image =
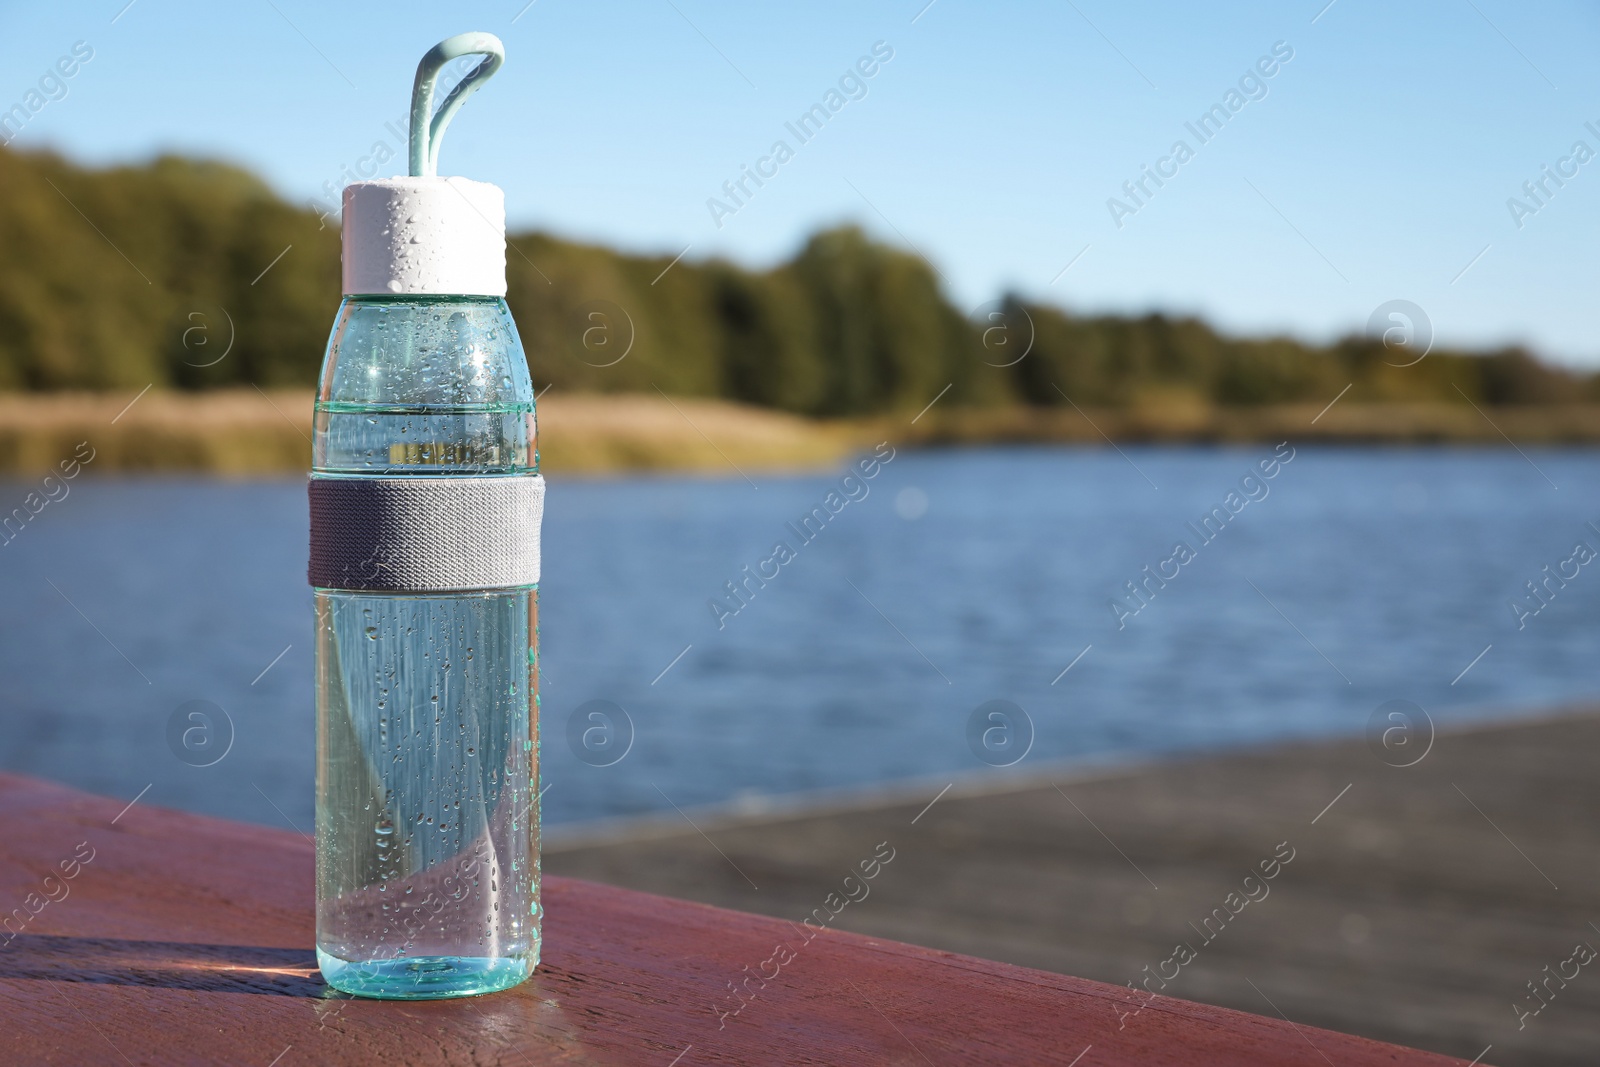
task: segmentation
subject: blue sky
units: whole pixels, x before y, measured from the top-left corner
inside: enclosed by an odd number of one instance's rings
[[[342,4],[257,0],[223,4],[167,0],[0,4],[0,110],[20,101],[81,40],[95,53],[17,136],[16,147],[51,147],[88,164],[144,159],[161,150],[228,159],[259,172],[286,197],[304,204],[385,140],[397,155],[380,173],[399,173],[404,156],[385,124],[405,115],[414,64],[434,41],[469,28],[497,33],[507,44],[508,64],[456,119],[443,148],[441,169],[501,184],[513,223],[631,250],[725,256],[758,267],[786,257],[816,227],[855,220],[886,241],[920,250],[939,267],[953,300],[970,308],[1008,288],[1076,310],[1196,312],[1235,332],[1285,331],[1318,340],[1361,329],[1376,306],[1400,298],[1423,307],[1441,341],[1479,346],[1519,340],[1560,361],[1600,367],[1595,291],[1600,159],[1578,164],[1575,141],[1600,153],[1600,64],[1600,10],[1571,1],[1518,6],[1509,0],[1161,3],[880,0],[777,6],[694,0]],[[806,145],[784,129],[882,40],[894,54]],[[706,203],[783,138],[795,153],[736,213],[716,220]],[[1187,129],[1280,43],[1294,55],[1240,95],[1222,130],[1203,143]],[[1177,172],[1135,203],[1121,189],[1147,165]],[[1530,200],[1521,188],[1547,166],[1577,173]],[[1168,156],[1179,138],[1194,152],[1181,166]],[[1113,220],[1111,197],[1137,210]],[[1538,210],[1512,218],[1509,197]]]

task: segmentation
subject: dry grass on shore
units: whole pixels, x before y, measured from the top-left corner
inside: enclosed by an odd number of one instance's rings
[[[90,394],[0,394],[0,474],[47,473],[86,440],[95,451],[91,472],[186,470],[241,476],[303,472],[311,465],[312,391],[243,389],[202,393]],[[550,395],[539,402],[541,467],[557,473],[595,473],[647,469],[733,473],[733,464],[744,470],[817,469],[839,461],[859,436],[845,427],[721,401],[640,396]]]
[[[734,471],[823,469],[834,465],[852,450],[886,439],[909,446],[1043,442],[1103,445],[1107,438],[1121,442],[1218,443],[1280,441],[1368,444],[1600,444],[1600,404],[1491,409],[1486,415],[1466,404],[1336,404],[1325,411],[1313,404],[1220,409],[1197,405],[1139,406],[1118,410],[932,408],[912,422],[910,415],[824,422],[725,401],[640,395],[588,395],[551,392],[539,404],[541,466],[549,472],[591,474],[637,470],[699,471],[737,476]],[[95,452],[93,472],[200,470],[234,477],[303,472],[310,463],[311,391],[245,388],[199,393],[150,391],[143,394],[0,394],[0,475],[45,473],[87,440]]]
[[[1292,404],[1226,408],[1187,403],[1147,404],[1118,409],[1082,412],[1068,408],[937,409],[915,426],[912,440],[924,444],[951,444],[1017,442],[1105,443],[1107,438],[1122,443],[1190,443],[1219,444],[1281,441],[1356,444],[1465,444],[1557,446],[1600,443],[1600,404],[1574,404],[1477,409],[1466,403],[1360,403],[1344,400],[1327,407],[1320,404]]]

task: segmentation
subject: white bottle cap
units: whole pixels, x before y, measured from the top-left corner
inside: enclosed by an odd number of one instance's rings
[[[505,296],[505,196],[498,186],[459,177],[429,177],[398,177],[352,183],[342,192],[343,291],[345,295],[395,295],[418,294]]]

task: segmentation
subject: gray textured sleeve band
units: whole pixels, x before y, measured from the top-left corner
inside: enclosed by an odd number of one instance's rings
[[[540,532],[544,493],[543,477],[535,475],[419,477],[312,477],[309,482],[311,530],[308,578],[314,587],[364,591],[446,592],[536,585],[540,576]]]

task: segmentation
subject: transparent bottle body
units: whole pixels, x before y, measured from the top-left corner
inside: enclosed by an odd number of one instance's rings
[[[335,988],[358,995],[411,999],[472,995],[510,987],[526,978],[538,962],[541,912],[539,882],[537,587],[428,594],[315,589],[317,742],[317,954],[324,978]],[[484,297],[351,297],[340,306],[315,403],[314,478],[464,475],[514,478],[537,470],[533,390],[519,339],[504,300]]]

